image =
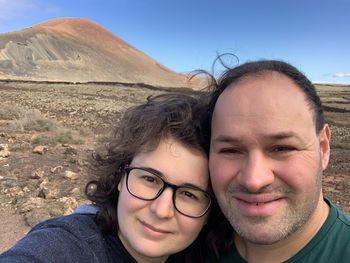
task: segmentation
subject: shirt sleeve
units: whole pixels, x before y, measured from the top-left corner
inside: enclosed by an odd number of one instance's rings
[[[24,238],[19,241],[11,248],[0,255],[0,263],[25,263],[38,262],[42,263],[65,262],[75,262],[79,263],[92,262],[100,262],[98,256],[94,252],[94,235],[88,237],[80,235],[73,231],[71,225],[62,223],[57,223],[53,224],[45,224],[34,227]]]

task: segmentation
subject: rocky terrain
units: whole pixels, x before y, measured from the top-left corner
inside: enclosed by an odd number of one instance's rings
[[[88,160],[97,145],[103,145],[113,125],[127,107],[145,100],[147,96],[163,92],[182,90],[189,93],[189,89],[199,87],[202,80],[189,81],[187,76],[172,71],[91,20],[78,18],[59,18],[26,28],[18,31],[0,34],[0,224],[2,231],[0,238],[0,252],[11,245],[34,225],[44,219],[69,213],[80,204],[86,202],[84,198],[84,185],[89,179]]]
[[[148,86],[132,85],[80,84],[9,81],[0,81],[0,220],[0,225],[3,230],[0,239],[0,252],[10,246],[32,226],[42,220],[71,213],[80,204],[87,203],[83,195],[85,184],[90,178],[88,166],[90,156],[94,150],[105,142],[111,129],[126,108],[144,101],[147,96],[167,92],[169,90]],[[331,126],[332,134],[332,149],[331,162],[324,176],[324,194],[350,215],[350,102],[350,86],[317,86],[326,110],[326,117]]]
[[[88,167],[89,158],[96,147],[104,144],[113,126],[125,109],[137,103],[144,102],[148,96],[170,91],[165,89],[148,86],[131,85],[127,86],[100,84],[68,84],[58,83],[54,84],[16,81],[0,81],[0,224],[5,230],[0,239],[0,252],[10,245],[32,226],[44,219],[69,213],[80,204],[87,202],[84,197],[84,191],[85,183],[90,179]],[[184,92],[194,92],[187,89],[180,89]]]

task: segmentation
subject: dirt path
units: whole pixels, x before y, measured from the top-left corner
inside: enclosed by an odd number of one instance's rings
[[[15,214],[15,211],[10,210],[0,211],[0,227],[1,231],[0,238],[0,253],[1,253],[9,248],[13,245],[14,245],[16,241],[26,234],[29,230],[30,229],[29,227],[24,220],[24,219],[21,215],[17,214]]]

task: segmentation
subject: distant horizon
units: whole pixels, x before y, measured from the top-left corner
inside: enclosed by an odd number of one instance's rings
[[[82,82],[76,81],[67,81],[47,80],[31,80],[27,79],[3,78],[5,79],[0,78],[0,82],[22,82],[43,83],[53,83],[58,84],[56,83],[73,84],[89,84],[93,83],[102,84],[113,84],[132,85],[132,86],[136,84],[157,87],[154,85],[142,83],[131,83],[127,82],[111,81],[85,81],[87,82],[81,81]],[[332,83],[318,83],[312,82],[313,85],[328,86],[334,86],[349,87],[350,89],[350,84]],[[183,73],[178,73],[181,74]]]
[[[308,76],[313,83],[341,84],[350,85],[350,37],[349,32],[350,18],[347,13],[350,8],[350,0],[334,0],[286,1],[272,0],[260,1],[256,0],[238,1],[185,1],[167,2],[158,0],[138,1],[102,1],[90,0],[86,1],[48,0],[0,0],[0,34],[13,32],[39,24],[52,19],[68,17],[75,18],[86,18],[96,22],[120,38],[166,67],[178,73],[186,73],[199,69],[210,70],[217,53],[232,53],[240,57],[240,63],[262,59],[276,59],[289,62]]]
[[[329,83],[327,82],[323,83],[317,82],[312,82],[314,86],[315,85],[325,85],[334,86],[332,85],[337,86],[339,86],[350,87],[350,84],[334,83]]]

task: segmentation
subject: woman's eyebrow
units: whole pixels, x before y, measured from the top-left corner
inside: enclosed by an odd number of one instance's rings
[[[170,183],[165,175],[159,171],[153,168],[146,166],[135,166],[135,168],[140,168],[155,174],[160,177],[162,178],[169,183]],[[186,187],[193,188],[201,190],[203,190],[206,188],[203,186],[198,185],[191,183],[184,183],[180,184],[176,184],[177,186],[182,187]],[[134,167],[133,165],[132,167]]]
[[[195,188],[195,189],[204,190],[205,187],[196,185],[191,183],[184,183],[186,184],[182,184],[178,186],[184,187]]]
[[[158,176],[163,178],[165,177],[163,173],[160,172],[160,171],[148,166],[142,166],[134,165],[130,167],[135,168],[139,168],[154,174]]]

